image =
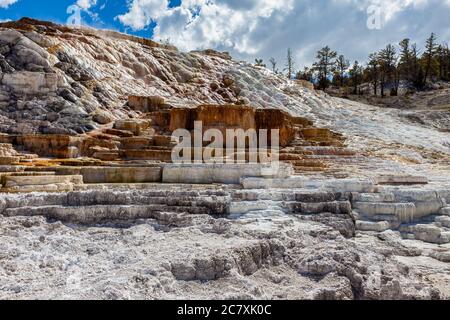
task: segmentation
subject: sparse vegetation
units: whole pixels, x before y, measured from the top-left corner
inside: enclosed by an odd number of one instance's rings
[[[259,67],[266,67],[266,63],[265,65],[263,59],[255,59],[255,65]]]
[[[276,67],[277,65],[277,60],[276,62],[275,58],[271,57],[269,60],[269,62],[271,65],[272,70],[274,73],[278,73],[278,71]]]
[[[294,73],[295,64],[294,59],[293,53],[291,48],[288,48],[287,53],[287,58],[285,71],[287,71],[287,77],[290,79]]]
[[[370,54],[366,63],[355,61],[352,65],[343,54],[339,54],[328,46],[325,46],[317,52],[315,61],[312,66],[304,66],[303,70],[295,71],[295,59],[291,47],[287,51],[287,57],[284,71],[289,79],[295,74],[295,78],[312,82],[319,89],[325,90],[332,86],[342,92],[364,95],[372,95],[381,97],[398,95],[401,88],[405,93],[412,90],[419,91],[429,88],[432,83],[439,81],[450,81],[450,50],[447,43],[439,44],[437,35],[433,32],[426,41],[423,54],[416,43],[412,43],[408,38],[401,40],[398,45],[388,44],[382,50]],[[272,71],[277,72],[277,61],[273,58],[269,59]],[[265,66],[261,59],[256,59],[256,64]]]

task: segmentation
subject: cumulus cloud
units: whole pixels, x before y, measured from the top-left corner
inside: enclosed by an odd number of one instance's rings
[[[97,4],[97,0],[77,0],[77,2],[76,4],[81,8],[85,10],[87,10],[96,5]]]
[[[0,0],[0,8],[6,8],[12,4],[16,3],[19,0]]]
[[[154,31],[154,38],[159,39],[169,40],[184,50],[190,50],[202,47],[214,47],[223,46],[232,48],[236,51],[244,53],[258,53],[258,45],[249,42],[249,37],[253,32],[257,32],[259,25],[279,14],[288,12],[293,8],[294,0],[219,0],[215,1],[207,0],[183,0],[180,6],[169,9],[167,0],[134,0],[129,8],[129,12],[118,17],[122,23],[136,30],[142,29],[155,21],[157,25]]]
[[[82,23],[81,18],[81,11],[88,15],[89,16],[91,20],[91,24],[94,23],[101,23],[98,12],[94,12],[92,8],[96,6],[98,2],[98,0],[77,0],[75,3],[68,7],[67,11],[69,12],[67,13],[73,13],[75,12],[78,16],[77,18],[81,21],[78,23]],[[104,3],[100,8],[102,11],[105,5]]]
[[[118,18],[124,25],[129,26],[136,30],[140,30],[148,26],[151,22],[159,19],[166,14],[169,14],[168,5],[169,4],[167,0],[133,0],[129,8],[129,12],[125,14],[118,16]]]
[[[131,0],[127,12],[117,17],[123,24],[135,30],[141,30],[154,23],[156,27],[153,31],[155,40],[168,40],[183,50],[211,48],[229,51],[238,58],[251,60],[256,57],[267,59],[272,56],[282,61],[288,46],[294,50],[299,65],[310,64],[314,56],[314,52],[322,46],[326,44],[353,59],[365,59],[368,52],[377,50],[391,42],[397,42],[405,37],[411,37],[413,41],[422,42],[432,30],[438,33],[442,41],[450,39],[448,16],[450,12],[450,0],[317,0],[313,1],[303,0],[182,0],[180,6],[170,8],[167,0]],[[380,9],[382,23],[381,29],[373,30],[367,28],[368,10],[371,5]]]

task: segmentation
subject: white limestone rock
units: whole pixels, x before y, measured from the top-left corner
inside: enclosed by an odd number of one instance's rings
[[[441,201],[442,198],[437,191],[433,190],[408,189],[400,188],[402,189],[398,189],[390,191],[395,195],[396,201],[401,202],[426,202]]]
[[[446,263],[450,263],[450,250],[444,251],[438,250],[431,252],[430,256],[439,261]]]
[[[375,192],[376,188],[375,184],[372,180],[368,179],[337,179],[333,180],[329,180],[314,182],[316,181],[311,181],[311,184],[307,183],[306,187],[310,187],[318,186],[323,189],[346,193],[347,192],[352,193],[350,192],[361,193],[371,193]]]
[[[438,200],[427,202],[419,202],[415,203],[416,210],[415,211],[415,219],[420,219],[427,216],[432,215],[438,214],[443,207],[445,207],[446,203],[443,199],[438,199]]]
[[[447,216],[450,216],[450,207],[445,207],[441,209],[439,213],[439,214]]]
[[[165,164],[163,170],[163,183],[182,183],[205,184],[221,183],[226,184],[239,184],[243,177],[262,177],[266,166],[258,164],[190,164]],[[292,172],[292,165],[280,164],[279,170],[273,174],[276,177],[280,177],[285,178],[290,176]]]
[[[390,223],[386,221],[374,222],[357,220],[356,223],[356,229],[362,231],[366,231],[383,232],[390,229],[391,227]]]
[[[304,188],[307,181],[305,177],[295,176],[283,179],[276,179],[254,178],[241,178],[240,182],[245,189],[297,189]]]
[[[357,202],[353,204],[354,209],[360,214],[367,216],[383,215],[387,215],[394,216],[400,219],[404,222],[409,222],[414,220],[416,207],[415,207],[414,203],[379,203],[361,202]]]
[[[445,233],[442,229],[436,226],[430,225],[419,224],[411,227],[415,239],[427,242],[439,244],[445,244],[450,242],[449,233]]]
[[[450,228],[450,217],[448,216],[440,216],[435,218],[435,222],[436,222],[442,226],[448,228]]]
[[[279,203],[271,201],[266,201],[260,200],[258,201],[250,201],[232,202],[229,210],[230,214],[235,215],[240,215],[249,213],[253,211],[272,210],[276,209],[282,211],[282,207],[281,203]]]
[[[27,186],[41,185],[62,184],[83,184],[83,176],[79,175],[66,176],[64,175],[60,176],[52,175],[47,175],[25,176],[16,176],[13,175],[5,177],[5,183],[4,187],[9,188]]]
[[[19,72],[3,74],[2,80],[2,84],[8,86],[15,92],[19,94],[24,94],[28,95],[37,94],[43,94],[56,93],[58,80],[57,75],[53,73],[34,72],[24,71]]]
[[[424,176],[402,175],[394,175],[388,174],[390,175],[381,175],[377,177],[376,177],[375,181],[377,184],[398,185],[422,184],[428,184],[428,178]]]
[[[392,193],[355,193],[351,196],[353,196],[353,201],[356,202],[372,202],[376,203],[383,202],[395,202],[395,195]]]

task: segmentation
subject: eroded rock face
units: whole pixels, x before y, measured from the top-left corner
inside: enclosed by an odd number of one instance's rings
[[[252,129],[256,129],[255,116],[255,110],[248,106],[226,105],[203,105],[196,108],[176,108],[171,110],[170,130],[174,131],[178,129],[194,130],[194,121],[201,121],[205,131],[211,128],[215,128],[221,130],[223,135],[226,136],[226,129],[239,128],[245,130]]]
[[[271,130],[279,130],[279,144],[284,147],[288,146],[294,141],[297,136],[311,141],[324,137],[330,141],[334,138],[339,139],[337,135],[333,134],[330,130],[313,128],[313,123],[304,118],[294,117],[284,111],[277,109],[255,109],[249,106],[237,105],[202,105],[196,108],[176,108],[171,110],[170,131],[181,129],[194,130],[194,121],[201,121],[203,125],[203,130],[213,129],[217,129],[221,131],[224,137],[224,142],[226,142],[226,129],[241,129],[245,131],[252,129],[258,132],[261,130],[268,130],[268,145],[271,146]],[[304,127],[310,127],[308,130]]]
[[[151,112],[158,111],[162,109],[167,108],[165,100],[163,97],[155,96],[129,96],[128,99],[128,104],[132,109],[143,112]]]
[[[91,131],[116,119],[135,117],[139,113],[160,112],[172,109],[172,105],[179,106],[186,103],[186,97],[190,97],[188,104],[198,105],[205,104],[197,109],[196,115],[189,116],[189,111],[182,110],[178,121],[173,113],[170,128],[190,128],[192,118],[204,121],[206,126],[254,128],[258,127],[281,128],[282,146],[293,140],[292,126],[280,127],[280,123],[287,117],[278,110],[272,110],[272,116],[259,114],[255,124],[254,111],[242,106],[238,108],[224,105],[241,104],[245,100],[258,109],[263,106],[242,95],[246,95],[245,84],[233,75],[233,63],[229,56],[209,51],[186,54],[177,53],[172,47],[158,45],[149,41],[111,32],[102,32],[103,43],[99,44],[96,32],[92,30],[74,29],[29,19],[23,19],[17,22],[3,24],[7,29],[1,30],[0,39],[4,45],[2,64],[4,68],[1,95],[4,107],[2,115],[10,119],[11,123],[4,123],[4,132],[23,134],[37,133],[74,135]],[[204,67],[213,71],[210,79],[204,79]],[[29,112],[11,113],[12,108],[29,110]],[[272,102],[263,108],[280,107]],[[112,49],[124,46],[128,52]],[[210,108],[220,103],[224,107]],[[128,102],[123,101],[124,95],[128,95]],[[38,105],[40,115],[34,113]],[[220,65],[225,60],[230,66]],[[224,66],[232,71],[222,70]],[[111,79],[106,82],[101,79]]]

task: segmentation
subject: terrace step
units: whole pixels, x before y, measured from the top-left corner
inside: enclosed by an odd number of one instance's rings
[[[441,226],[448,228],[450,228],[450,217],[448,216],[438,216],[435,218],[435,222]]]
[[[357,152],[353,150],[345,148],[331,147],[297,147],[296,146],[295,151],[299,151],[304,152],[307,154],[319,156],[356,156]]]
[[[100,152],[95,152],[92,157],[103,161],[114,161],[119,159],[120,157],[120,155],[118,151],[110,151],[112,152],[104,151],[98,151]]]
[[[1,156],[0,159],[0,165],[10,165],[15,164],[20,162],[20,157],[18,156]]]
[[[80,175],[63,175],[57,176],[53,174],[48,175],[13,175],[5,177],[5,185],[4,183],[5,188],[8,188],[24,186],[42,185],[51,184],[65,184],[63,183],[71,184],[69,183],[76,184],[83,184],[83,177]]]
[[[441,210],[443,206],[443,202],[439,200],[433,200],[435,201],[419,202],[359,202],[357,201],[353,202],[353,207],[360,215],[367,217],[372,217],[381,215],[384,216],[396,216],[399,222],[406,223],[419,220],[429,216],[438,214]]]
[[[293,173],[292,166],[281,162],[277,170],[271,170],[271,168],[267,166],[259,164],[248,164],[244,163],[242,164],[168,164],[164,165],[163,174],[163,182],[168,183],[208,184],[220,183],[221,184],[239,184],[243,177],[262,177],[264,176],[285,179],[289,177]]]
[[[121,137],[126,138],[133,137],[134,135],[134,133],[130,131],[126,130],[110,129],[109,128],[102,131],[106,134],[113,136]]]
[[[172,162],[172,150],[168,148],[162,147],[154,147],[156,148],[142,149],[125,149],[119,151],[120,158],[124,159],[133,160],[154,160],[166,162]]]
[[[211,214],[210,210],[204,207],[180,206],[167,207],[167,205],[113,205],[96,205],[94,206],[71,206],[73,207],[57,206],[27,207],[6,209],[3,214],[8,217],[17,216],[40,216],[65,222],[85,224],[125,220],[145,219],[156,218],[163,212],[171,212],[195,214]]]
[[[76,185],[83,185],[83,177],[80,175],[70,175],[58,176],[53,173],[41,175],[27,172],[27,173],[20,175],[11,175],[3,177],[3,190],[1,191],[8,192],[54,192],[73,191]]]
[[[351,214],[351,206],[350,202],[346,201],[315,202],[282,201],[259,200],[261,201],[248,201],[232,202],[230,206],[230,214],[246,214],[253,211],[270,210],[279,210],[289,214],[318,214],[322,213],[343,214]]]
[[[374,181],[363,179],[340,179],[318,180],[311,179],[300,176],[293,176],[283,179],[246,178],[240,179],[244,189],[303,189],[305,188],[332,191],[345,193],[350,192],[356,192],[367,193],[374,192],[376,187],[373,182]]]
[[[104,183],[104,184],[121,183],[148,183],[161,182],[162,176],[162,171],[161,166],[157,164],[151,165],[148,164],[140,166],[131,164],[133,165],[101,166],[86,166],[82,167],[66,166],[53,167],[45,170],[51,170],[55,172],[59,175],[82,175],[85,184]],[[37,170],[35,167],[33,170]]]
[[[439,214],[447,216],[450,216],[450,207],[445,207],[441,209],[439,213]]]
[[[233,200],[237,202],[238,201],[259,201],[263,200],[280,201],[278,202],[285,201],[291,202],[296,201],[307,203],[322,202],[341,200],[349,200],[345,195],[340,193],[338,194],[330,192],[308,190],[304,190],[291,190],[287,191],[281,190],[237,190],[233,192]]]
[[[367,221],[357,220],[356,223],[356,230],[363,231],[383,232],[390,229],[391,227],[391,223],[387,221],[381,221],[377,222]]]
[[[127,119],[123,120],[120,120],[116,121],[114,125],[114,129],[118,130],[127,131],[132,133],[132,136],[140,136],[144,134],[149,134],[151,131],[151,127],[152,121],[147,119]]]
[[[294,160],[286,161],[290,163],[295,167],[302,167],[321,168],[325,168],[327,167],[323,162],[315,160],[306,160],[303,159],[299,160]]]
[[[13,176],[48,176],[55,175],[55,172],[50,172],[46,171],[38,172],[29,171],[27,172],[0,172],[0,181],[1,185],[5,185],[6,181],[6,177]]]
[[[405,185],[424,184],[428,184],[428,178],[423,176],[403,175],[381,175],[376,178],[376,183],[382,185]]]
[[[121,144],[120,148],[123,149],[145,149],[149,148],[152,144],[154,140],[150,137],[132,137],[130,138],[125,138],[121,139]]]
[[[135,205],[160,204],[163,202],[169,206],[184,206],[187,202],[195,206],[203,206],[220,207],[230,199],[223,190],[194,191],[176,190],[177,191],[168,190],[164,191],[160,190],[146,190],[119,191],[113,190],[92,190],[87,192],[79,191],[57,194],[50,193],[37,195],[29,194],[11,195],[5,194],[0,196],[0,200],[5,200],[4,207],[0,206],[0,210],[10,208],[50,206],[82,206],[105,205]]]
[[[388,202],[388,203],[395,202],[395,195],[392,193],[354,193],[353,196],[353,201],[356,202],[369,202],[373,203]]]
[[[442,228],[432,224],[417,224],[415,225],[402,226],[400,229],[404,238],[418,240],[430,243],[439,244],[445,244],[450,243],[450,232],[448,229]]]
[[[295,173],[297,174],[307,172],[322,172],[326,170],[327,170],[327,168],[323,166],[310,166],[312,167],[306,166],[294,166]]]
[[[367,217],[371,217],[379,215],[383,215],[392,216],[396,217],[400,219],[404,222],[410,222],[414,220],[416,208],[414,203],[387,203],[379,202],[381,203],[371,202],[353,202],[353,208],[361,215]]]

